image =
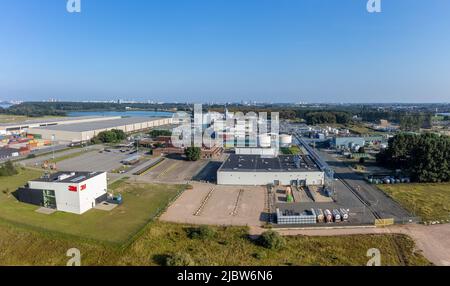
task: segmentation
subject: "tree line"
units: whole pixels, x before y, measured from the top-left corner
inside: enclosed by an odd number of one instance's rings
[[[377,155],[377,162],[386,167],[405,170],[409,172],[413,180],[419,182],[427,182],[431,183],[442,182],[450,182],[450,137],[432,133],[417,134],[411,133],[402,133],[395,136],[389,140],[388,148]]]
[[[122,141],[126,139],[126,135],[124,131],[116,129],[112,129],[114,130],[104,131],[99,133],[96,137],[91,140],[93,144],[108,143],[117,143]]]

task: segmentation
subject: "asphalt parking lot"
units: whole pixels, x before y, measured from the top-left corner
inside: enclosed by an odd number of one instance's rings
[[[196,174],[200,172],[209,162],[205,160],[201,160],[194,162],[190,162],[182,159],[178,159],[166,158],[162,163],[152,169],[148,172],[141,176],[144,180],[151,180],[155,182],[172,183],[186,183],[186,181],[191,181]]]
[[[261,187],[218,186],[213,184],[201,183],[196,182],[192,184],[195,189],[185,191],[169,208],[161,217],[160,220],[180,223],[214,225],[221,225],[260,226],[264,221],[264,205],[266,193],[265,188]]]
[[[67,171],[90,171],[88,172],[100,171],[107,172],[116,169],[120,168],[122,165],[121,161],[131,156],[131,155],[117,151],[99,153],[99,151],[92,151],[79,156],[62,161],[57,164],[58,170]]]
[[[335,177],[339,179],[334,182],[336,188],[337,200],[339,204],[347,205],[351,208],[363,207],[363,205],[354,194],[350,191],[349,186],[361,197],[383,218],[394,218],[395,221],[401,223],[408,222],[412,217],[410,213],[380,190],[374,186],[368,183],[364,180],[363,176],[351,170],[345,163],[340,161],[335,157],[327,152],[323,151],[319,151],[319,153],[335,171]]]

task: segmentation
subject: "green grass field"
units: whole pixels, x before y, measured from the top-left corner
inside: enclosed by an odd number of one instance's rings
[[[410,211],[421,217],[423,221],[445,221],[450,220],[450,183],[444,183],[442,184],[408,184],[386,185],[379,185],[380,188]]]
[[[0,265],[65,265],[68,259],[66,253],[69,248],[79,248],[82,254],[82,265],[160,265],[165,256],[175,252],[189,253],[197,265],[230,265],[234,266],[263,265],[365,265],[369,258],[365,256],[369,248],[378,248],[382,252],[382,265],[401,265],[403,260],[408,265],[428,265],[428,261],[421,255],[416,253],[413,241],[405,235],[356,235],[349,237],[287,237],[287,246],[277,251],[264,249],[249,238],[247,227],[214,227],[216,234],[214,238],[206,240],[190,239],[187,234],[188,225],[167,223],[151,220],[185,187],[181,186],[151,185],[131,183],[123,179],[114,183],[109,187],[116,193],[123,193],[124,204],[110,212],[92,210],[81,216],[58,212],[51,215],[36,214],[36,206],[19,203],[8,192],[0,194]],[[1,190],[11,190],[40,175],[40,172],[26,169],[16,176],[0,179]]]
[[[402,257],[406,265],[429,265],[428,261],[421,255],[414,252],[414,242],[405,235],[356,235],[349,237],[287,237],[287,246],[279,250],[268,250],[258,245],[249,238],[247,227],[216,227],[217,233],[215,237],[208,240],[190,239],[187,235],[186,230],[189,226],[156,221],[149,224],[144,230],[140,237],[125,249],[116,248],[105,245],[62,239],[40,233],[7,226],[0,222],[0,265],[65,265],[68,259],[65,252],[70,248],[79,248],[82,255],[82,265],[161,265],[165,256],[175,252],[189,253],[197,265],[213,266],[218,265],[231,266],[314,265],[365,265],[369,259],[366,255],[368,248],[378,248],[382,252],[382,265],[403,265],[398,256]]]
[[[21,122],[28,120],[39,120],[55,118],[62,118],[60,117],[52,116],[34,117],[30,117],[18,115],[12,115],[0,114],[0,124],[18,123]]]
[[[19,174],[14,176],[8,177],[0,177],[0,203],[5,197],[5,192],[8,193],[14,192],[16,190],[20,187],[26,184],[29,180],[38,178],[39,177],[43,174],[43,172],[35,170],[29,169],[24,169],[18,168]]]
[[[0,219],[15,225],[38,230],[55,232],[62,236],[68,236],[118,244],[124,243],[138,232],[168,204],[177,194],[183,190],[184,186],[168,185],[155,185],[130,183],[122,181],[115,185],[114,194],[121,193],[125,203],[109,212],[93,209],[82,215],[59,212],[49,215],[39,214],[34,211],[39,207],[18,202],[12,194],[0,192]],[[25,184],[27,180],[40,176],[38,171],[27,170],[16,176],[0,179],[0,185],[7,188],[10,192]]]

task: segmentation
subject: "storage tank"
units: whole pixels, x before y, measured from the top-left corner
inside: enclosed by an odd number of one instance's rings
[[[271,139],[270,135],[266,134],[264,134],[259,136],[259,146],[263,148],[269,148],[271,145]]]
[[[280,146],[283,147],[290,147],[292,144],[292,136],[287,134],[284,134],[280,135]]]

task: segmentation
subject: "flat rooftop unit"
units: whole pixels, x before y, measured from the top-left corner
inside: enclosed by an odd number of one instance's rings
[[[308,155],[281,155],[271,158],[258,155],[243,155],[231,154],[221,167],[221,171],[231,171],[238,172],[236,171],[255,172],[288,172],[311,171],[320,171],[318,167]]]
[[[6,129],[23,128],[21,129],[31,128],[51,126],[57,126],[55,125],[66,124],[77,123],[81,122],[94,121],[111,120],[121,118],[117,116],[81,116],[79,117],[60,117],[41,119],[32,119],[14,123],[6,123],[0,124],[0,129]]]
[[[38,129],[47,130],[57,131],[78,132],[84,132],[93,130],[108,129],[128,125],[138,124],[147,122],[156,121],[162,119],[166,119],[168,118],[144,117],[130,117],[126,118],[113,119],[102,121],[98,121],[82,123],[78,123],[66,125],[58,125],[41,127]]]
[[[72,172],[68,171],[70,172],[59,172],[52,174],[45,175],[37,179],[30,180],[33,182],[38,182],[59,183],[77,183],[77,184],[95,177],[103,173],[101,172]]]

